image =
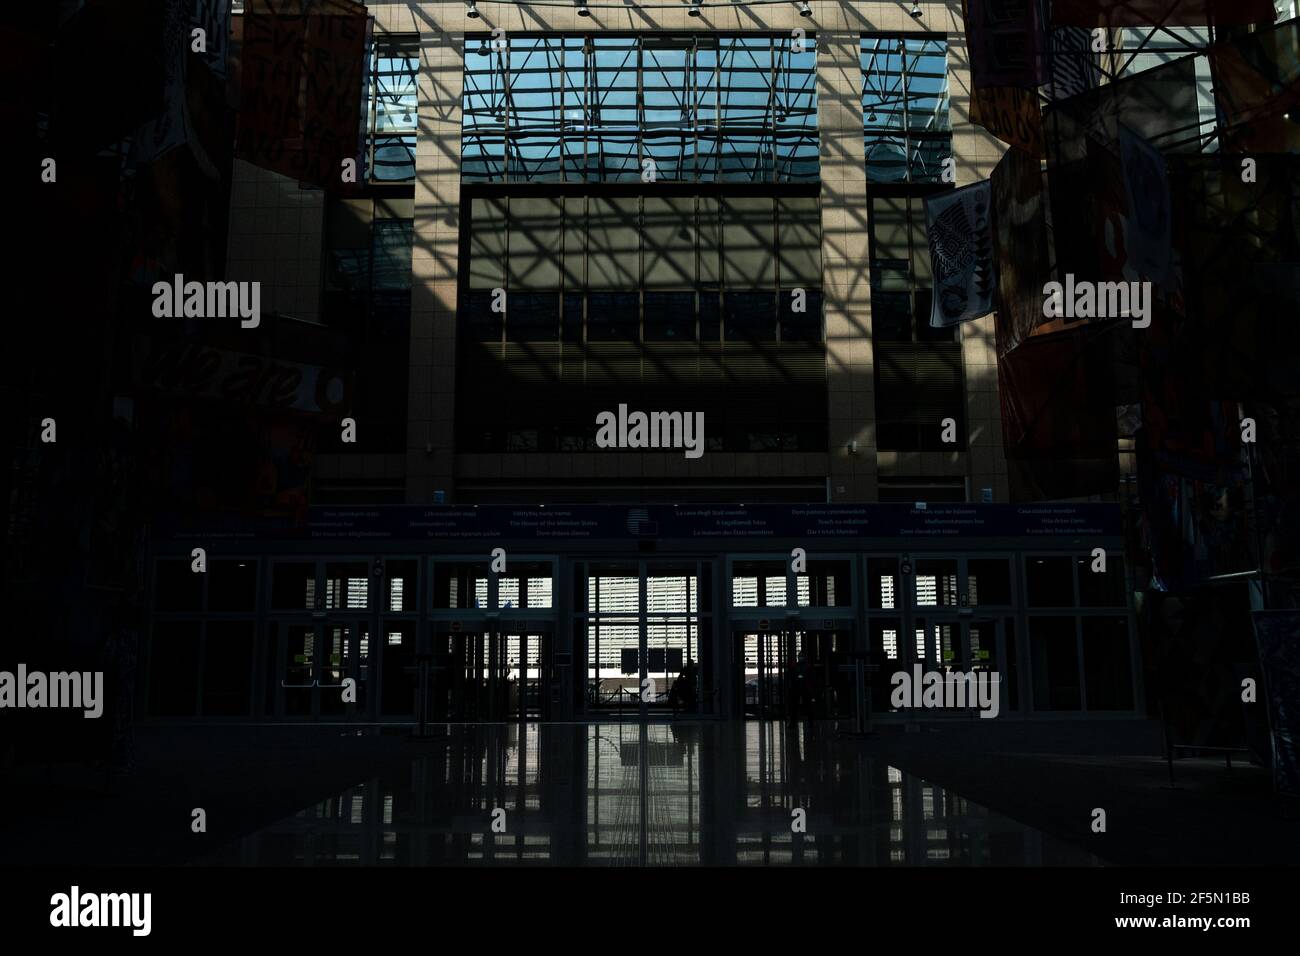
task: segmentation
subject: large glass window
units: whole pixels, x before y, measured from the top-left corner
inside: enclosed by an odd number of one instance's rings
[[[1122,557],[1109,554],[1106,571],[1092,571],[1093,556],[1040,555],[1030,554],[1023,556],[1027,606],[1035,611],[1029,619],[1029,649],[1036,710],[1128,711],[1135,706],[1128,616],[1091,610],[1095,608],[1123,608],[1127,600]]]
[[[406,435],[403,412],[406,406],[414,210],[412,198],[393,194],[405,187],[386,187],[374,197],[330,199],[324,211],[324,270],[321,304],[324,323],[347,333],[349,345],[348,360],[357,365],[358,386],[353,397],[352,411],[357,419],[372,422],[367,439],[368,449],[393,452],[405,447]],[[354,447],[341,443],[336,430],[322,437],[319,451],[344,452]]]
[[[418,54],[417,41],[386,37],[374,45],[369,73],[365,157],[366,179],[377,182],[413,181],[415,175],[418,93]]]
[[[468,187],[461,224],[469,254],[458,301],[458,440],[462,450],[524,452],[595,449],[595,414],[626,401],[625,389],[632,384],[671,404],[660,407],[701,409],[706,415],[708,448],[736,451],[825,449],[825,364],[819,199],[804,187],[785,187],[785,195],[664,195],[648,185],[642,195],[528,195],[494,187]],[[497,396],[527,390],[527,399],[502,408]]]
[[[946,62],[946,38],[863,37],[860,56],[863,76],[863,108],[867,177],[871,183],[940,183],[943,160],[952,154]]]
[[[873,336],[876,343],[875,390],[878,448],[894,451],[946,451],[965,448],[963,366],[955,327],[934,329],[930,325],[932,277],[923,197],[906,193],[934,191],[937,187],[881,187],[883,193],[872,198],[869,212],[870,254]],[[950,417],[957,423],[957,444],[944,443],[941,422]]]
[[[655,181],[728,182],[809,182],[818,178],[818,144],[816,124],[815,44],[809,37],[799,50],[789,36],[642,35],[548,36],[510,35],[496,42],[484,36],[466,46],[463,104],[462,177],[465,182],[638,182],[652,168]]]

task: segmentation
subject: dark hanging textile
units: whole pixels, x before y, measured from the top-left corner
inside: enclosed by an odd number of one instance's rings
[[[1100,26],[1116,27],[1127,26],[1137,27],[1158,25],[1171,26],[1190,26],[1212,24],[1219,27],[1259,23],[1271,23],[1276,16],[1272,0],[1051,0],[1051,22],[1056,25],[1071,25],[1090,28]]]
[[[1293,19],[1269,29],[1233,38],[1210,46],[1208,55],[1214,80],[1214,94],[1221,118],[1221,150],[1226,152],[1300,153],[1300,124],[1297,120],[1300,107],[1300,19]]]
[[[258,166],[326,189],[342,186],[343,159],[357,160],[357,179],[361,179],[362,120],[369,23],[365,6],[348,0],[249,0],[243,17],[241,59],[241,91],[236,156]]]

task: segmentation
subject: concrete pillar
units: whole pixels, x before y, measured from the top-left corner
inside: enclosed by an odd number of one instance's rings
[[[866,179],[861,101],[860,32],[854,31],[819,31],[817,77],[819,111],[823,265],[828,387],[828,452],[831,501],[870,501],[877,497],[877,477],[874,396],[874,358],[872,349]]]
[[[460,216],[460,153],[464,36],[425,26],[420,38],[419,129],[417,141],[412,266],[406,501],[414,503],[432,503],[435,489],[446,490],[448,502],[454,497],[454,422],[457,284]]]

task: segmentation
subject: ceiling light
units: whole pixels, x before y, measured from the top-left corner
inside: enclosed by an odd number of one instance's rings
[[[701,15],[700,10],[700,0],[692,0],[691,6],[688,10],[688,15],[691,17],[698,17]]]
[[[812,12],[810,5],[805,0],[801,0],[799,4],[799,12],[802,17],[812,17]]]
[[[487,40],[485,39],[481,40],[480,46],[477,52],[479,56],[489,56],[490,52]]]
[[[910,16],[915,19],[920,19],[923,15],[918,3],[914,1],[910,11]]]
[[[478,19],[480,15],[476,7],[476,0],[467,0],[467,17],[474,19]]]
[[[579,0],[577,12],[578,16],[583,17],[590,17],[590,11],[586,4],[580,0]]]

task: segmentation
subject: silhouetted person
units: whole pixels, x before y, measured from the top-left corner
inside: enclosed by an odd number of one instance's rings
[[[697,704],[696,682],[697,676],[697,669],[694,661],[689,661],[685,667],[675,680],[670,690],[669,698],[673,711],[675,714],[680,704],[682,711],[691,712],[696,710]]]
[[[788,721],[793,724],[800,719],[800,715],[811,704],[809,683],[810,675],[806,655],[800,654],[799,658],[788,665],[787,670],[787,679]]]

